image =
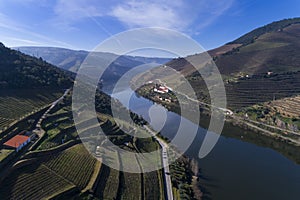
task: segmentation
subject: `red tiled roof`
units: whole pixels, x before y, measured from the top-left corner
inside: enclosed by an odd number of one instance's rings
[[[12,138],[3,144],[10,147],[17,148],[22,144],[28,140],[29,138],[28,136],[20,135],[16,135],[16,136]]]

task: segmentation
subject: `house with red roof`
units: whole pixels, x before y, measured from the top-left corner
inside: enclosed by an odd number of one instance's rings
[[[23,148],[25,146],[31,141],[31,138],[27,136],[23,135],[17,135],[15,136],[3,144],[6,146],[6,147],[16,149],[17,152]]]

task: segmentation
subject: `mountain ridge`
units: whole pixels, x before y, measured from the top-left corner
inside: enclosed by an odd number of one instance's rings
[[[76,72],[80,65],[88,55],[91,51],[79,50],[74,50],[65,48],[55,47],[41,47],[29,46],[25,47],[19,46],[21,47],[13,47],[13,49],[18,50],[24,53],[37,57],[41,57],[46,60],[52,64],[64,69],[74,72]],[[122,63],[118,66],[122,67],[126,67],[123,63],[127,61],[132,65],[132,64],[136,66],[139,65],[151,62],[157,62],[158,64],[162,64],[170,60],[171,58],[146,57],[138,56],[120,55],[120,56],[112,53],[106,52],[93,52],[100,56],[103,59],[107,59],[107,57],[118,57],[115,62],[117,66],[117,63]]]

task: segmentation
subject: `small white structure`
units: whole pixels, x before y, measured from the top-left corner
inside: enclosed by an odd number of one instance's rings
[[[159,86],[158,88],[154,88],[154,90],[153,91],[161,94],[168,93],[169,92],[169,88],[165,86]]]

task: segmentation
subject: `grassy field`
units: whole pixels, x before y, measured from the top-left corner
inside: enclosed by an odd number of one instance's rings
[[[11,123],[32,112],[37,110],[42,107],[54,101],[62,95],[63,91],[59,91],[57,90],[53,91],[45,90],[37,90],[5,89],[1,89],[0,92],[0,129],[7,127]]]

